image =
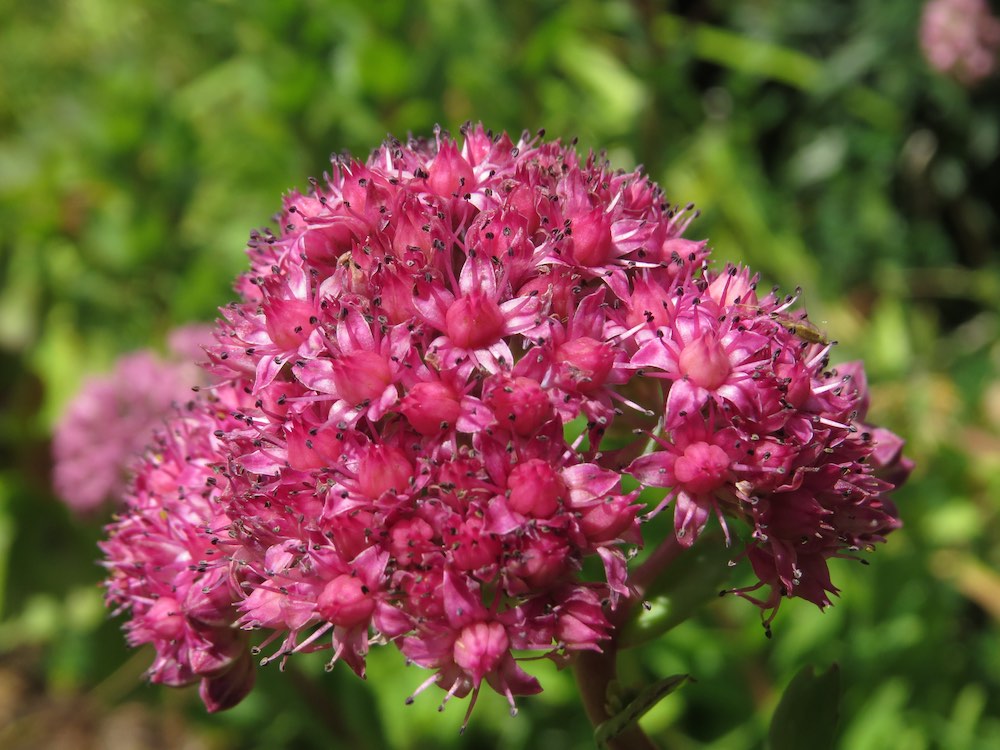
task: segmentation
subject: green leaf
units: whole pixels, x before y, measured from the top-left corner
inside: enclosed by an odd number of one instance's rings
[[[657,681],[643,688],[633,700],[611,718],[601,723],[595,730],[594,739],[599,748],[606,748],[608,742],[622,733],[636,722],[665,697],[677,689],[689,679],[689,674],[671,676]],[[609,696],[610,699],[618,696]]]
[[[769,734],[771,750],[800,750],[805,747],[814,750],[833,749],[839,715],[839,704],[840,690],[838,665],[834,664],[824,673],[815,676],[812,666],[805,666],[793,679],[786,689],[773,715]]]

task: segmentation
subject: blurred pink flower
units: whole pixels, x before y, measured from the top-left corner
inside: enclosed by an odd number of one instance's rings
[[[205,373],[195,366],[196,357],[204,359],[204,351],[199,348],[210,340],[209,329],[204,326],[188,326],[174,332],[169,343],[177,359],[166,360],[146,349],[120,357],[109,374],[89,378],[65,410],[55,429],[53,439],[53,485],[57,495],[76,512],[92,511],[106,502],[121,502],[130,472],[146,446],[151,442],[153,428],[163,423],[175,404],[193,398],[192,386],[205,382]]]
[[[930,65],[940,72],[952,76],[964,85],[973,85],[996,71],[1000,46],[1000,20],[993,16],[986,0],[930,0],[924,6],[920,30],[920,41],[923,52]]]

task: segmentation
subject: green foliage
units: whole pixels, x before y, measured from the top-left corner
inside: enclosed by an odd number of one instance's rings
[[[839,699],[840,695],[839,672],[837,665],[833,665],[823,674],[815,675],[811,666],[804,667],[794,678],[785,690],[772,718],[769,735],[771,750],[798,750],[805,747],[814,750],[828,750],[835,747],[836,729],[839,716]]]
[[[503,2],[475,0],[118,2],[108,0],[0,1],[0,466],[0,746],[16,748],[53,746],[69,735],[76,747],[131,720],[153,747],[257,748],[593,747],[571,677],[547,662],[523,664],[543,678],[545,693],[519,701],[520,716],[510,719],[504,700],[485,691],[466,735],[458,735],[464,706],[439,714],[433,689],[405,708],[402,701],[425,677],[388,650],[373,656],[367,684],[307,656],[261,670],[259,690],[232,712],[207,718],[192,693],[143,686],[140,675],[150,655],[128,653],[118,627],[100,612],[96,542],[102,518],[72,518],[49,489],[49,427],[86,374],[104,369],[124,350],[157,345],[175,324],[211,318],[228,299],[249,230],[268,223],[282,193],[322,174],[331,150],[364,154],[387,133],[428,135],[436,122],[454,130],[471,118],[496,129],[537,129],[599,149],[624,168],[641,162],[672,200],[696,202],[703,213],[688,235],[711,238],[717,260],[744,261],[787,291],[801,284],[812,319],[838,341],[835,359],[865,358],[872,383],[872,419],[907,437],[918,472],[896,498],[905,526],[864,567],[845,559],[832,566],[842,596],[827,613],[795,600],[783,604],[767,640],[753,605],[716,592],[748,583],[745,560],[683,572],[649,597],[652,609],[628,636],[644,644],[623,654],[619,677],[628,695],[677,673],[697,678],[643,715],[640,725],[665,746],[687,750],[739,750],[764,744],[778,692],[805,663],[839,663],[843,690],[836,746],[852,750],[983,749],[1000,746],[1000,281],[997,198],[1000,193],[1000,97],[996,78],[971,91],[929,71],[916,43],[919,5],[908,0],[822,4],[799,0],[741,3]],[[713,602],[686,621],[705,575]],[[808,715],[809,698],[793,710]]]

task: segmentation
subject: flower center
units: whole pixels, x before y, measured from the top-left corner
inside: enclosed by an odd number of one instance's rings
[[[508,425],[517,435],[528,436],[535,432],[549,417],[553,410],[548,397],[537,381],[524,377],[518,377],[490,392],[487,400],[498,422],[503,425]]]
[[[726,481],[730,460],[723,448],[704,442],[695,442],[685,448],[683,455],[677,458],[674,467],[674,473],[677,480],[687,491],[698,494],[711,493]]]
[[[277,347],[283,350],[295,349],[305,340],[316,326],[316,314],[313,304],[303,300],[274,298],[264,305],[266,319],[265,324],[268,335]]]
[[[566,494],[566,487],[559,476],[546,461],[539,459],[531,459],[514,467],[508,478],[509,495],[508,500],[511,509],[521,514],[541,518],[548,518],[555,513]]]
[[[479,622],[464,628],[455,642],[453,652],[455,663],[469,674],[479,679],[495,669],[504,655],[508,652],[510,644],[505,630],[499,622]]]
[[[474,291],[458,299],[450,306],[446,314],[446,328],[448,337],[456,347],[466,349],[478,349],[483,348],[497,341],[502,334],[504,323],[504,316],[496,302],[478,291]]]
[[[679,370],[696,385],[707,390],[715,390],[726,382],[731,371],[731,366],[727,353],[714,332],[708,332],[687,344],[679,355]]]
[[[434,193],[446,197],[470,191],[474,187],[475,181],[473,169],[461,154],[453,143],[446,143],[441,146],[439,151],[429,168],[428,186]]]
[[[400,449],[392,446],[376,445],[359,461],[358,478],[361,492],[369,498],[377,499],[389,490],[397,494],[404,491],[414,474],[414,469],[407,457]]]
[[[375,602],[369,595],[367,588],[359,578],[343,573],[327,583],[317,599],[316,610],[321,617],[337,626],[349,628],[362,624],[371,616],[375,608]]]
[[[400,409],[414,428],[423,435],[434,435],[453,426],[458,419],[461,409],[457,395],[448,384],[440,382],[420,382],[411,388],[402,402]]]
[[[595,390],[604,384],[614,364],[614,352],[608,344],[589,337],[579,337],[560,346],[556,354],[556,360],[565,363],[575,370],[574,384],[577,390],[584,392]]]

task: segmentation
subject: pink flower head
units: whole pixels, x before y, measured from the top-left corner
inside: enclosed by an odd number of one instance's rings
[[[1000,45],[1000,19],[993,16],[986,0],[928,0],[923,9],[920,30],[920,45],[927,60],[936,71],[952,76],[964,85],[972,85],[991,75],[997,68]]]
[[[713,301],[693,296],[677,307],[670,328],[658,328],[656,337],[649,340],[632,358],[631,366],[659,371],[651,374],[671,380],[665,416],[668,425],[676,424],[711,402],[723,408],[751,409],[755,390],[754,375],[765,362],[762,352],[767,344],[767,337],[737,324],[732,317],[723,316]]]
[[[638,172],[616,172],[600,160],[526,134],[517,140],[469,126],[461,143],[440,130],[433,140],[387,141],[365,163],[337,158],[325,180],[286,198],[279,231],[251,236],[248,272],[236,283],[241,299],[223,310],[208,356],[217,385],[176,416],[138,469],[125,511],[105,543],[109,602],[130,614],[129,639],[156,647],[152,679],[173,685],[202,680],[201,695],[211,709],[230,706],[248,690],[247,631],[261,631],[254,653],[267,651],[263,664],[322,648],[361,677],[371,647],[392,646],[429,673],[413,696],[436,684],[449,699],[470,696],[469,712],[484,685],[513,701],[542,689],[530,672],[531,656],[565,662],[581,651],[600,651],[640,594],[628,571],[636,547],[668,543],[643,533],[651,515],[672,511],[675,539],[690,547],[716,518],[734,545],[739,528],[758,584],[736,592],[768,609],[795,595],[825,606],[835,591],[825,561],[880,542],[899,522],[887,494],[909,469],[896,436],[864,422],[868,395],[860,366],[829,367],[830,345],[793,309],[795,298],[756,294],[757,279],[745,268],[712,269],[707,244],[683,238],[693,207],[668,205],[660,189]]]
[[[197,342],[209,343],[201,330],[192,328],[176,336],[173,343],[182,350],[182,359],[168,361],[149,351],[138,351],[121,357],[108,375],[93,377],[86,381],[59,421],[53,437],[53,485],[58,496],[76,512],[91,512],[109,500],[119,504],[126,488],[128,476],[134,469],[144,448],[152,441],[153,429],[161,425],[176,404],[193,398],[192,388],[206,380],[194,365]]]

